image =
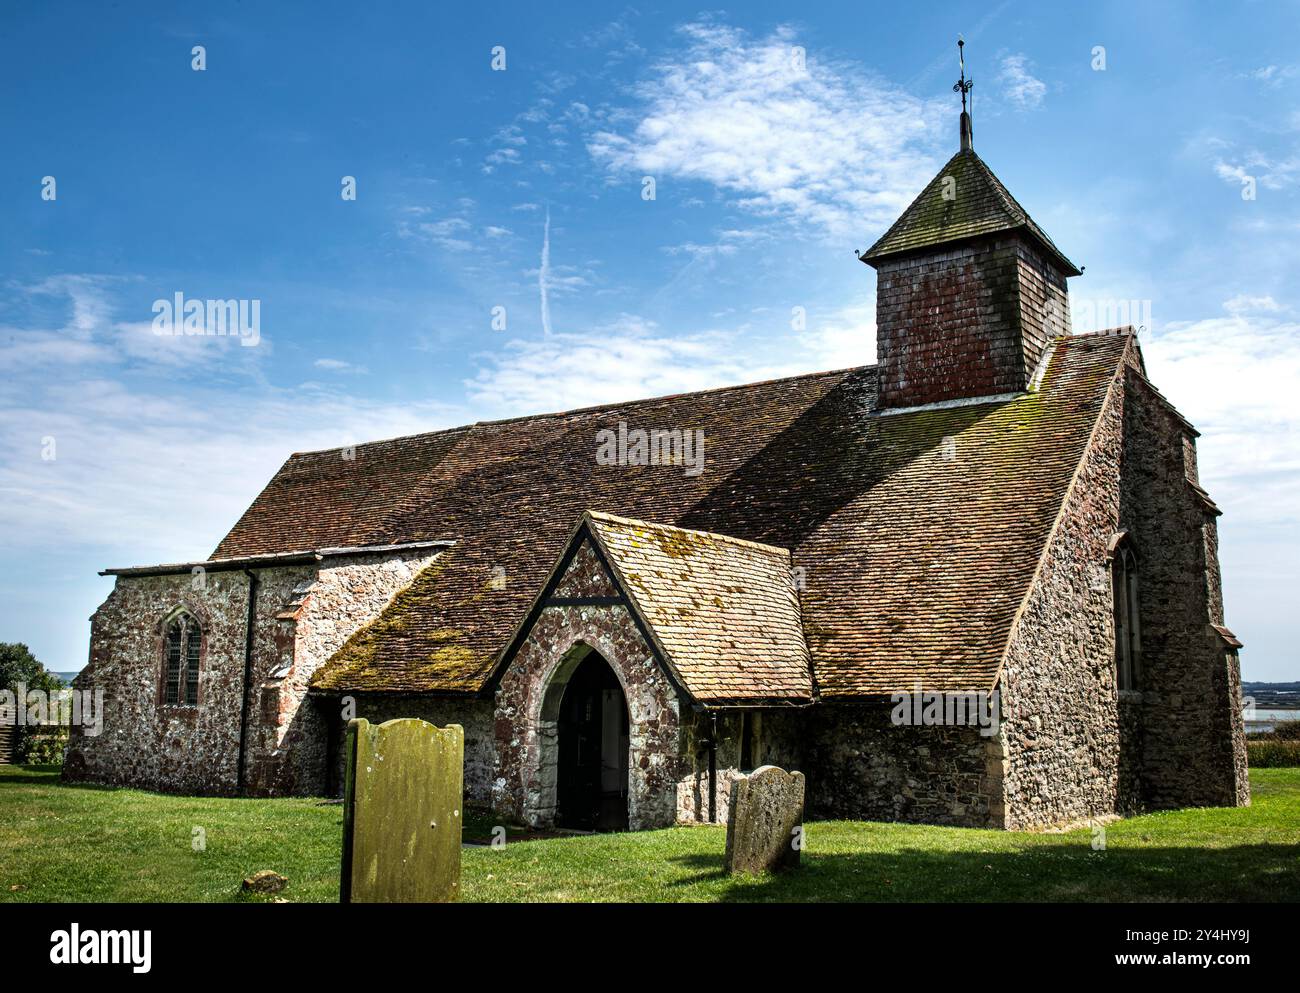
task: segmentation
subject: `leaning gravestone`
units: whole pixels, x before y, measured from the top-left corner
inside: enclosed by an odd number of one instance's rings
[[[801,829],[804,809],[805,777],[799,772],[788,773],[777,766],[763,766],[748,775],[735,780],[732,785],[726,847],[726,866],[729,873],[755,873],[795,867],[799,864],[802,845]]]
[[[350,721],[347,731],[341,902],[451,902],[459,898],[464,734],[459,724],[440,729],[419,719],[400,719],[375,726],[363,718]]]

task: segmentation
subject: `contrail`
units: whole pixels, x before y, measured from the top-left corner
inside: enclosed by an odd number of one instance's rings
[[[550,271],[550,260],[549,229],[550,221],[548,204],[545,218],[544,235],[538,279],[539,285],[542,324],[544,336],[550,336],[551,330],[548,291]]]

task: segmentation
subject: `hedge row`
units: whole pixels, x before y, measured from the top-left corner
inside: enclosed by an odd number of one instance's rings
[[[1292,740],[1267,740],[1261,741],[1247,740],[1248,761],[1250,766],[1257,768],[1296,767],[1300,766],[1300,741]]]

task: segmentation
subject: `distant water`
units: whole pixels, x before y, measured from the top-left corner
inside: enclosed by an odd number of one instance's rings
[[[1260,733],[1274,730],[1278,723],[1283,722],[1300,720],[1300,710],[1286,710],[1257,708],[1253,714],[1245,713],[1246,725],[1245,729],[1247,733]]]

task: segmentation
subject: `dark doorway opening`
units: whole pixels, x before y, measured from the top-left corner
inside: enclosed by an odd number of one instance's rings
[[[558,751],[556,824],[561,827],[601,831],[626,830],[628,826],[629,715],[625,697],[616,675],[601,656],[592,652],[581,661],[565,687],[558,722]]]

